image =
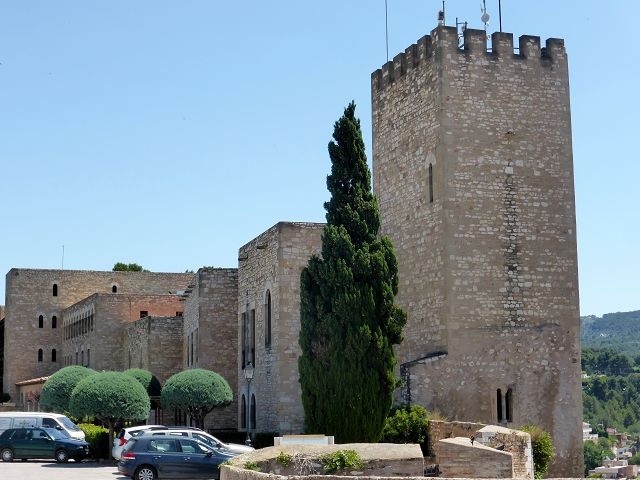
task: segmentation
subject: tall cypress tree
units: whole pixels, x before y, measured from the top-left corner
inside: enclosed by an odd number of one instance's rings
[[[301,319],[299,372],[307,431],[335,436],[337,442],[376,442],[380,437],[386,417],[392,405],[392,396],[397,383],[394,373],[396,362],[393,345],[402,342],[402,329],[406,322],[406,313],[393,304],[398,285],[396,258],[389,238],[379,238],[380,218],[378,204],[371,190],[371,180],[359,120],[355,116],[355,105],[352,101],[334,126],[333,140],[328,146],[332,167],[326,183],[332,199],[324,204],[327,223],[323,232],[321,257],[313,256],[301,274]]]

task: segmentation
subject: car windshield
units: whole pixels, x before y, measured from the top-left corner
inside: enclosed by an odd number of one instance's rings
[[[74,431],[80,431],[81,429],[76,425],[68,418],[65,416],[57,418],[57,419],[63,426],[69,430]]]
[[[65,432],[63,430],[59,430],[55,428],[45,428],[44,430],[53,438],[57,440],[65,439],[69,439],[69,435]]]

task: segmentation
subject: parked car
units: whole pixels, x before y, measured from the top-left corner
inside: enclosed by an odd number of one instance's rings
[[[0,456],[4,462],[11,462],[16,458],[25,460],[30,458],[45,459],[54,459],[59,463],[65,463],[71,458],[78,462],[82,461],[89,453],[89,446],[87,442],[70,437],[65,432],[55,428],[9,428],[0,435]]]
[[[122,428],[115,437],[113,441],[112,450],[112,457],[117,460],[120,460],[121,454],[124,447],[127,442],[132,436],[145,430],[151,428],[168,428],[160,425],[140,425],[138,426]]]
[[[147,429],[139,433],[155,435],[166,435],[181,436],[198,440],[209,446],[211,448],[231,453],[236,455],[245,453],[255,450],[252,447],[240,444],[230,443],[223,442],[214,436],[200,429],[193,427],[161,427],[151,426]]]
[[[135,480],[152,480],[168,478],[199,478],[220,479],[219,465],[235,455],[230,453],[212,449],[199,441],[192,438],[142,434],[131,438],[126,444],[118,465],[118,472]]]

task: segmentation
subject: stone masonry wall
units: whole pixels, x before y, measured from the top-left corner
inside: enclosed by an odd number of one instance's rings
[[[201,368],[214,371],[225,378],[233,391],[234,398],[231,405],[215,410],[205,418],[205,428],[209,430],[237,429],[238,390],[237,371],[237,342],[238,336],[237,323],[238,271],[234,268],[201,268],[196,274],[193,288],[185,300],[185,317],[183,333],[182,364],[183,368]]]
[[[193,280],[193,274],[183,274],[140,272],[110,272],[32,269],[21,269],[13,268],[6,274],[6,285],[4,365],[3,373],[4,389],[13,396],[16,382],[52,374],[64,365],[64,355],[60,354],[63,343],[62,312],[68,307],[95,293],[112,293],[114,285],[118,293],[167,294],[172,290],[183,289]],[[38,349],[44,350],[43,360],[39,362],[37,356]],[[51,352],[55,349],[57,353],[55,362],[51,360]],[[42,328],[39,327],[39,316],[43,317]],[[53,316],[56,316],[56,328],[53,328]],[[55,286],[57,295],[53,295]]]
[[[312,254],[320,253],[323,224],[280,222],[239,249],[238,292],[238,359],[238,389],[240,397],[247,396],[247,386],[242,369],[242,337],[243,333],[242,314],[255,310],[255,376],[251,384],[251,396],[256,395],[256,430],[276,432],[283,434],[302,433],[304,426],[304,412],[302,407],[298,371],[298,359],[300,352],[298,337],[300,326],[299,310],[300,294],[300,274]],[[271,343],[266,342],[267,291],[271,299]],[[247,351],[245,360],[250,361],[251,352]],[[242,418],[243,412],[238,410],[238,419]],[[248,334],[250,343],[252,335]]]
[[[411,399],[454,419],[468,419],[514,427],[530,422],[552,433],[558,456],[550,471],[554,475],[578,476],[582,474],[580,355],[576,235],[567,57],[562,40],[550,39],[542,49],[539,37],[521,36],[518,53],[514,53],[512,34],[494,33],[491,52],[487,52],[485,31],[466,29],[463,48],[459,48],[456,28],[440,26],[372,75],[374,189],[380,201],[383,234],[390,236],[398,257],[400,286],[397,302],[409,311],[404,343],[397,349],[401,368],[408,370]],[[498,419],[497,391],[513,393]],[[443,353],[434,361],[426,361],[434,352]]]
[[[163,384],[171,376],[181,371],[182,361],[182,349],[183,317],[179,316],[165,317],[149,316],[125,325],[124,357],[128,359],[131,368],[140,368],[150,371]]]

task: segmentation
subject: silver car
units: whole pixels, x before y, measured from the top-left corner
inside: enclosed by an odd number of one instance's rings
[[[141,434],[150,435],[167,435],[185,437],[198,440],[211,447],[224,453],[237,455],[249,452],[254,450],[254,448],[246,445],[231,443],[225,443],[212,435],[200,429],[189,427],[162,427],[150,426],[145,430],[136,432],[136,436]]]
[[[141,432],[151,428],[168,428],[161,425],[140,425],[137,426],[122,428],[115,437],[113,441],[112,450],[112,457],[117,460],[121,460],[121,455],[125,445],[130,438],[135,435]]]

